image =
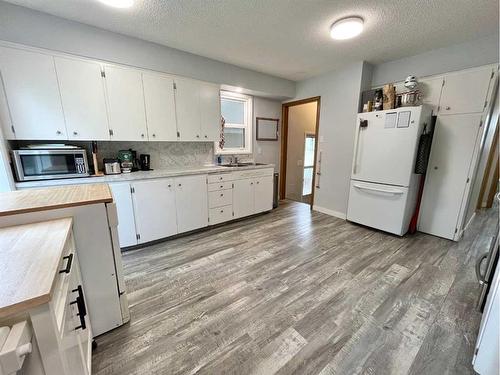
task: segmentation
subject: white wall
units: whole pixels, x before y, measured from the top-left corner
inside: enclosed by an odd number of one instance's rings
[[[349,183],[353,153],[353,147],[356,117],[360,98],[360,91],[370,88],[371,76],[371,66],[362,61],[343,68],[317,77],[298,82],[296,100],[321,95],[318,152],[321,151],[322,157],[320,188],[315,190],[314,208],[321,211],[341,217],[346,217]]]
[[[253,157],[255,162],[273,164],[275,165],[275,172],[280,172],[280,157],[281,135],[280,133],[277,141],[256,141],[256,117],[262,117],[279,119],[279,128],[281,128],[281,116],[282,106],[281,102],[257,97],[254,97],[253,104],[253,110],[254,114],[253,119]]]
[[[414,56],[384,63],[374,66],[372,82],[373,87],[404,80],[409,75],[414,75],[418,77],[423,77],[495,63],[499,62],[499,37],[497,33],[488,37],[465,43],[450,46],[425,52]]]
[[[149,69],[185,76],[216,83],[241,87],[250,90],[251,94],[270,96],[281,99],[290,98],[295,95],[295,82],[246,69],[160,45],[71,21],[0,1],[0,40],[42,48]]]
[[[305,138],[306,133],[314,133],[316,125],[317,102],[312,102],[295,106],[290,106],[288,114],[287,162],[286,171],[286,198],[298,201],[302,201],[303,174],[303,170]]]

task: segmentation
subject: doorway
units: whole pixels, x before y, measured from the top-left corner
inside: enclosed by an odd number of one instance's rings
[[[314,187],[316,176],[317,139],[319,127],[320,97],[314,97],[292,102],[284,103],[282,108],[283,112],[282,132],[281,159],[280,199],[287,199],[308,204],[312,207],[314,200]]]

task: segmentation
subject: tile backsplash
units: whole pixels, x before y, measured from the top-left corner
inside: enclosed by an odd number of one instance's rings
[[[213,164],[214,160],[214,144],[211,142],[153,142],[155,141],[146,142],[98,141],[98,162],[102,169],[102,162],[104,158],[116,158],[118,151],[132,149],[137,151],[137,158],[141,154],[150,154],[151,160],[151,169],[166,169],[187,166],[197,166]]]

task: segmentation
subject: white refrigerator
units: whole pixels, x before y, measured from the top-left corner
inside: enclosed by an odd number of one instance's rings
[[[347,215],[347,220],[402,236],[407,232],[416,204],[419,186],[420,176],[414,173],[416,159],[420,136],[425,128],[430,132],[431,120],[431,109],[426,106],[415,106],[382,111],[363,113],[358,114],[357,121]]]

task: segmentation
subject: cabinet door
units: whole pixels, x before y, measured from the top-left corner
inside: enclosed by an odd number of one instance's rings
[[[179,132],[179,139],[185,141],[195,141],[201,139],[200,110],[200,102],[199,97],[200,87],[198,81],[183,79],[176,79],[175,82],[176,87],[175,92],[175,100],[177,120],[177,128]]]
[[[68,135],[68,139],[75,140],[110,140],[103,79],[101,73],[101,68],[100,64],[90,61],[80,60],[65,58],[55,57],[55,63]]]
[[[135,222],[133,205],[132,200],[131,187],[129,183],[114,183],[109,185],[116,205],[118,220],[118,227],[117,227],[119,239],[119,243],[121,248],[129,246],[137,245]]]
[[[206,181],[207,177],[206,175],[195,175],[193,176],[189,176],[179,177],[175,179],[177,210],[177,218],[178,232],[181,233],[208,226],[208,197]]]
[[[471,163],[480,127],[481,114],[464,114],[466,115],[439,116],[436,124],[420,211],[418,229],[423,232],[450,239],[454,238],[460,212],[463,201],[469,175]]]
[[[204,83],[200,85],[200,105],[201,127],[201,138],[205,141],[218,141],[220,137],[221,120],[220,107],[220,86]]]
[[[239,218],[251,215],[254,213],[254,180],[252,179],[234,180],[233,197],[233,210],[235,218]]]
[[[439,115],[459,114],[483,112],[488,92],[489,85],[491,80],[492,71],[491,67],[482,69],[462,72],[446,75],[441,97]]]
[[[271,210],[273,205],[273,176],[266,176],[264,177],[260,177],[255,179],[254,192],[254,201],[255,203],[254,212],[257,213]]]
[[[62,140],[67,139],[66,129],[53,57],[48,55],[11,48],[0,47],[0,69],[1,75],[16,139],[43,140]]]
[[[136,230],[139,236],[138,243],[144,243],[177,234],[176,212],[175,191],[172,179],[159,179],[157,180],[141,181],[132,183],[134,191],[133,196]]]
[[[177,133],[175,111],[175,107],[173,79],[169,77],[158,74],[143,73],[143,79],[145,102],[146,116],[149,140],[166,141],[177,141]]]
[[[109,127],[112,133],[111,139],[124,141],[143,140],[147,140],[147,132],[145,112],[144,97],[141,72],[133,69],[105,66],[105,78],[107,95],[109,118]]]

